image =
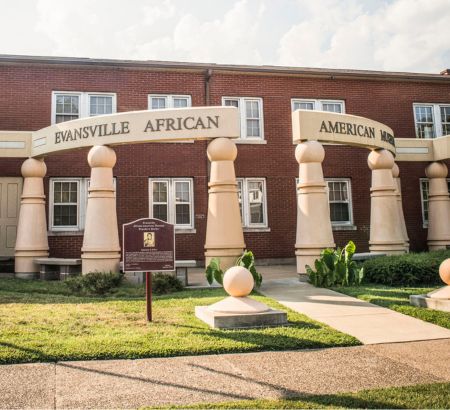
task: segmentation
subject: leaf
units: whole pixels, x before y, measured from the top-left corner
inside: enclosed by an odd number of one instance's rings
[[[223,285],[223,276],[224,274],[222,270],[220,269],[214,271],[214,279],[221,285]]]
[[[207,266],[205,274],[206,274],[206,278],[210,286],[213,282],[213,271],[210,265]]]
[[[349,261],[351,261],[352,257],[356,250],[356,247],[353,241],[350,240],[345,247],[345,258],[346,262]]]
[[[322,257],[322,259],[328,269],[331,271],[334,269],[335,259],[334,261],[333,253],[324,253]]]

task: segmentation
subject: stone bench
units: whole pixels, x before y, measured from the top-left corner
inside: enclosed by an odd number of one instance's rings
[[[370,259],[386,256],[386,254],[381,252],[367,252],[363,253],[355,253],[352,258],[352,260],[357,261],[364,261]]]
[[[71,276],[73,276],[81,273],[81,259],[53,258],[36,258],[33,262],[40,265],[40,280],[64,280]]]
[[[197,264],[195,260],[175,260],[175,275],[181,282],[184,286],[188,286],[188,269],[191,268],[197,267]],[[144,282],[144,277],[143,273],[137,273],[133,274],[127,274],[127,278],[130,282],[139,284]],[[123,271],[123,260],[120,263],[120,270]]]

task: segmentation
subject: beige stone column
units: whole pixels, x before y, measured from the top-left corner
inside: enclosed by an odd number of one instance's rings
[[[323,248],[335,248],[330,218],[330,214],[326,186],[323,175],[322,165],[325,155],[324,147],[318,141],[309,141],[299,144],[296,148],[295,153],[296,159],[299,164],[299,183],[297,186],[298,197],[297,206],[297,226],[295,250],[297,265],[297,271],[300,275],[306,273],[305,265],[309,265],[314,268],[314,262],[319,256]]]
[[[433,162],[426,167],[426,174],[429,180],[428,199],[428,235],[427,240],[429,251],[435,250],[444,249],[450,244],[450,202],[446,178],[448,174],[447,166],[441,162]]]
[[[384,149],[372,151],[368,157],[368,164],[372,172],[371,201],[371,212],[370,233],[369,248],[371,252],[380,252],[388,254],[398,254],[405,253],[405,241],[401,226],[399,222],[399,213],[397,200],[396,187],[393,176],[392,169],[394,165],[394,158],[391,152]]]
[[[232,140],[225,138],[218,138],[210,142],[207,149],[208,158],[211,162],[211,169],[209,186],[208,209],[205,251],[205,262],[207,266],[212,257],[216,257],[220,259],[221,263],[221,267],[224,271],[233,266],[236,260],[242,253],[245,248],[242,226],[241,214],[240,214],[234,165],[237,154],[236,144]]]
[[[396,195],[398,207],[398,218],[401,228],[403,236],[405,243],[405,251],[409,253],[409,238],[407,232],[405,220],[404,216],[402,200],[401,185],[401,181],[399,175],[399,168],[395,162],[391,172],[393,176],[396,189]]]
[[[91,168],[91,175],[85,222],[85,227],[82,251],[82,274],[96,271],[105,272],[119,272],[120,252],[116,209],[115,190],[113,180],[113,173],[112,169],[116,162],[116,154],[110,147],[104,146],[93,146],[89,152],[88,157],[88,161]]]
[[[32,261],[36,258],[48,257],[48,246],[47,229],[43,180],[47,170],[45,163],[41,160],[29,158],[22,163],[21,172],[24,178],[17,232],[15,250],[15,273],[16,277],[26,279],[32,279],[38,276],[39,270],[39,266]]]

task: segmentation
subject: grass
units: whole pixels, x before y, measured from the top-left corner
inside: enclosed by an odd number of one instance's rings
[[[122,286],[113,294],[106,297],[72,297],[63,282],[24,281],[17,279],[0,279],[0,363],[50,362],[60,360],[78,360],[159,357],[273,350],[286,350],[356,345],[360,344],[358,340],[288,309],[290,326],[244,330],[213,330],[194,316],[194,306],[199,305],[210,305],[226,295],[222,289],[192,290],[156,297],[153,304],[153,323],[145,322],[145,306],[144,291],[143,287]],[[255,298],[275,308],[288,310],[271,299],[255,294]]]
[[[444,409],[450,407],[450,383],[435,383],[431,384],[368,390],[352,393],[346,393],[323,395],[307,395],[288,399],[270,400],[266,400],[262,399],[219,403],[206,403],[194,405],[172,406],[166,408],[209,409],[299,409],[322,408],[380,408],[384,409],[389,408],[420,409]],[[152,407],[155,408],[165,408],[163,407]]]
[[[450,329],[450,313],[413,306],[409,304],[409,296],[414,295],[425,294],[435,289],[431,287],[425,287],[421,288],[413,287],[391,287],[380,285],[366,284],[359,287],[343,287],[333,288],[335,291],[346,294],[377,305],[385,307],[410,316]]]

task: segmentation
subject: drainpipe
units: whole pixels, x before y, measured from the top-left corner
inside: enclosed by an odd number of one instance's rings
[[[213,70],[210,68],[205,71],[205,106],[209,106],[210,104],[210,80],[212,76]]]

